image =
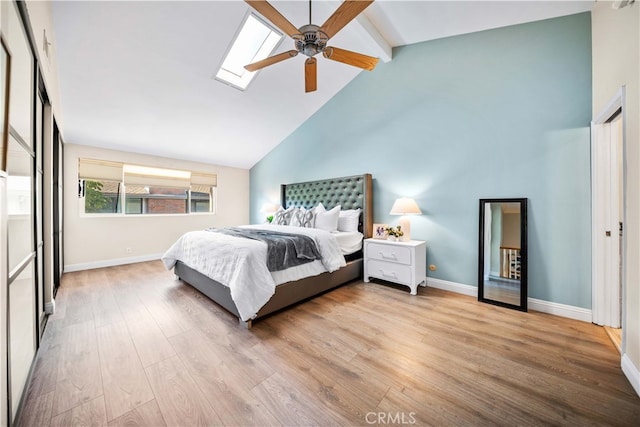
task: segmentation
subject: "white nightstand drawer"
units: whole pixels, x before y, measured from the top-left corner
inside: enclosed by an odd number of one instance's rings
[[[394,245],[389,245],[374,243],[368,243],[367,248],[366,255],[368,259],[374,259],[396,263],[411,265],[411,248]]]
[[[412,280],[412,268],[408,266],[370,259],[371,260],[367,260],[367,271],[369,276],[398,283],[407,284],[411,284]]]

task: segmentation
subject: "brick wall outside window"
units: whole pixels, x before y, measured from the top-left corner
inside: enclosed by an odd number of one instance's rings
[[[148,199],[147,213],[151,214],[172,213],[186,213],[186,200],[174,199]]]
[[[149,198],[147,202],[147,213],[152,214],[175,213],[187,213],[187,208],[186,199],[182,198],[186,193],[184,189],[177,188],[157,187],[149,187],[149,195],[175,195],[181,197],[181,199]]]

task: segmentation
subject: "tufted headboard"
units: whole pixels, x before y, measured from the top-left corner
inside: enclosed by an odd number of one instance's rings
[[[361,208],[360,230],[366,238],[371,237],[373,224],[372,179],[371,173],[360,175],[290,184],[282,184],[281,189],[281,205],[286,208],[291,206],[311,208],[321,202],[328,210],[340,204],[343,209],[354,209]]]

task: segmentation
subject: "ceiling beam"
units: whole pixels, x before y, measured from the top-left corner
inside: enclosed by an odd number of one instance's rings
[[[353,24],[355,30],[359,33],[364,32],[371,41],[371,44],[375,52],[380,59],[381,60],[386,63],[392,61],[392,47],[371,22],[364,13],[362,13],[354,20],[355,24]]]
[[[370,20],[366,16],[366,9],[349,23],[346,28],[368,46],[370,46],[371,51],[361,53],[376,57],[385,63],[392,60],[392,48],[388,41],[381,34]],[[330,16],[340,4],[339,2],[329,1],[313,2],[314,14]]]

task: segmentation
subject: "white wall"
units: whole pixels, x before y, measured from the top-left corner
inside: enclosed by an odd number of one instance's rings
[[[249,223],[249,170],[233,168],[105,149],[73,144],[64,144],[64,257],[65,271],[70,271],[155,258],[166,251],[177,238],[187,231],[203,229],[209,227],[231,226]],[[105,217],[81,216],[77,194],[78,182],[78,161],[81,157],[107,160],[159,167],[181,168],[218,174],[217,214],[166,215],[160,216],[117,216]],[[126,252],[127,247],[132,249],[131,253]]]
[[[626,111],[625,115],[626,137],[626,208],[625,212],[626,248],[625,257],[626,261],[626,304],[623,310],[624,357],[633,365],[636,373],[630,380],[639,393],[640,351],[640,262],[640,176],[640,11],[638,1],[631,6],[617,10],[611,9],[611,1],[595,2],[592,14],[593,99],[593,115],[598,115],[613,97],[622,85],[626,85]]]
[[[37,51],[43,77],[47,90],[59,127],[62,128],[62,111],[60,103],[61,101],[59,92],[58,73],[53,25],[53,17],[51,8],[52,4],[51,0],[40,0],[36,1],[27,1],[26,4],[30,23],[33,30]],[[49,43],[48,50],[49,54],[45,55],[44,42],[44,36],[45,32]]]

